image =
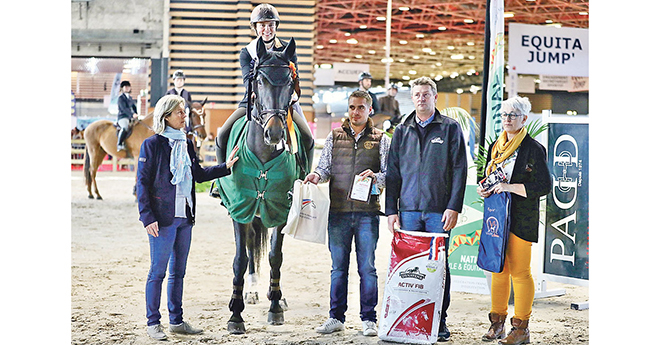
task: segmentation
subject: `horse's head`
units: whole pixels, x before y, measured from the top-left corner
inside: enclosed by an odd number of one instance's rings
[[[268,52],[263,41],[260,37],[257,43],[257,53],[259,62],[254,71],[252,88],[254,98],[250,100],[254,104],[250,116],[264,129],[264,139],[267,145],[277,145],[285,136],[287,113],[294,90],[294,72],[290,66],[296,47],[293,37],[283,52]]]
[[[190,111],[190,121],[192,130],[196,133],[196,135],[202,139],[206,138],[206,133],[204,123],[205,125],[205,120],[206,110],[204,109],[204,105],[208,99],[205,99],[202,103],[198,102],[193,102]]]

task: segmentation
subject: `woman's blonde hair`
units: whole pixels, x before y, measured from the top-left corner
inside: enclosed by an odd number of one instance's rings
[[[165,119],[171,115],[174,110],[182,104],[185,104],[185,100],[181,97],[177,95],[165,95],[158,101],[156,105],[154,110],[153,125],[153,129],[156,134],[160,134],[164,132],[166,124]]]

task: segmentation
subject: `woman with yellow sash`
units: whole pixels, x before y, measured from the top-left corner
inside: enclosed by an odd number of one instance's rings
[[[500,339],[499,344],[525,344],[530,342],[528,323],[531,316],[535,287],[531,272],[531,244],[538,241],[539,199],[551,191],[551,180],[546,161],[546,150],[542,145],[528,135],[525,126],[531,107],[529,99],[516,96],[501,103],[501,113],[503,132],[489,148],[487,158],[486,177],[500,167],[507,179],[487,190],[477,187],[477,193],[486,199],[493,193],[511,192],[511,209],[509,214],[511,224],[503,272],[492,274],[491,289],[491,309],[489,315],[491,325],[488,331],[481,339],[485,341]],[[508,303],[511,284],[514,290],[514,315],[511,319],[512,329],[505,338],[505,323],[508,312]]]

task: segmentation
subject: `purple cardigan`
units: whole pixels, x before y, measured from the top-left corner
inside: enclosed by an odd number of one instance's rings
[[[171,149],[167,138],[160,135],[153,135],[145,140],[142,144],[138,161],[137,174],[137,192],[140,220],[145,227],[158,220],[159,226],[167,226],[173,223],[175,210],[176,186],[171,184],[172,174],[170,170],[170,161]],[[196,199],[195,194],[195,182],[199,183],[228,175],[231,173],[224,162],[216,166],[204,168],[200,166],[192,141],[188,139],[187,147],[191,162],[193,181],[191,194],[193,203],[192,208],[186,206],[186,214],[193,225],[194,223]]]

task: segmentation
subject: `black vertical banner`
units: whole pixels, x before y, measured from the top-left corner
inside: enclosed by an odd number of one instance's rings
[[[579,279],[588,280],[589,276],[589,198],[588,194],[589,186],[589,137],[588,124],[565,123],[550,123],[548,134],[548,164],[552,180],[552,191],[547,197],[545,233],[544,273]]]

